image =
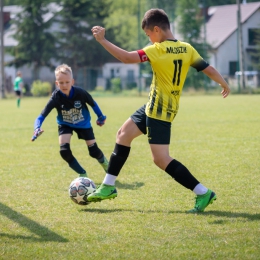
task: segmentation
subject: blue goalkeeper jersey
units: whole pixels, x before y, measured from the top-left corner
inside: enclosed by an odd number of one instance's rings
[[[57,117],[57,123],[60,125],[65,125],[69,126],[73,128],[91,128],[91,118],[89,110],[87,104],[92,107],[92,108],[99,118],[99,116],[103,115],[97,104],[89,93],[82,88],[72,86],[69,97],[64,94],[58,89],[53,92],[51,97],[44,109],[42,111],[40,116],[36,119],[35,124],[35,128],[40,127],[44,120],[52,110],[52,109],[56,108],[58,114]]]

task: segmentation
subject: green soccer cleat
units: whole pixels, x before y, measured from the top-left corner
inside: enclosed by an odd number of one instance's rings
[[[194,208],[188,211],[190,213],[194,213],[203,212],[208,205],[213,203],[213,201],[217,199],[216,194],[212,191],[209,188],[206,194],[201,195],[197,195],[195,199],[196,199]]]
[[[91,202],[96,202],[107,199],[111,199],[117,197],[117,191],[115,187],[115,186],[108,185],[104,184],[101,184],[97,189],[96,191],[90,194],[87,198],[88,201]]]
[[[105,171],[107,174],[108,166],[109,162],[108,161],[105,156],[104,158],[104,162],[102,163],[100,163],[102,167]]]

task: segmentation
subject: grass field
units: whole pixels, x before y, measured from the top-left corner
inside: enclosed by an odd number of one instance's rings
[[[188,167],[193,174],[206,186],[214,190],[218,197],[217,201],[210,205],[203,214],[190,214],[184,213],[194,206],[193,193],[183,188],[152,163],[150,151],[145,136],[140,137],[133,142],[130,156],[117,181],[118,199],[84,206],[75,205],[68,197],[68,185],[77,176],[60,157],[57,134],[56,111],[52,111],[43,124],[44,134],[33,143],[29,141],[33,132],[33,123],[47,102],[47,98],[24,98],[18,110],[15,99],[0,100],[0,156],[1,160],[0,175],[0,259],[51,259],[150,260],[188,259],[201,260],[207,259],[232,260],[260,259],[260,95],[232,95],[225,99],[220,96],[185,96],[181,98],[180,110],[172,126],[171,155]],[[93,125],[98,144],[109,159],[114,146],[116,133],[121,124],[138,108],[147,101],[146,95],[142,97],[95,97],[98,103],[107,117],[106,125],[101,128]],[[89,176],[97,184],[102,182],[104,175],[102,169],[95,160],[90,158],[85,144],[74,136],[71,144],[72,150],[80,163],[87,169]],[[96,118],[92,112],[93,122]]]

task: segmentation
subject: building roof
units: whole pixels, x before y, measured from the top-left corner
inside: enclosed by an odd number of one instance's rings
[[[207,41],[213,48],[217,48],[233,33],[237,30],[237,12],[238,8],[236,4],[231,5],[213,6],[208,9],[208,14],[210,17],[206,25],[206,35]],[[241,15],[241,22],[244,23],[260,8],[260,2],[256,2],[252,3],[242,4],[240,5]],[[260,16],[259,21],[258,27],[260,24]]]

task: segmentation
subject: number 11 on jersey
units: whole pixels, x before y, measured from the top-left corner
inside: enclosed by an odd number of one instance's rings
[[[172,82],[174,86],[175,85],[179,86],[180,82],[180,78],[182,66],[182,60],[173,60],[174,66],[174,73]]]

